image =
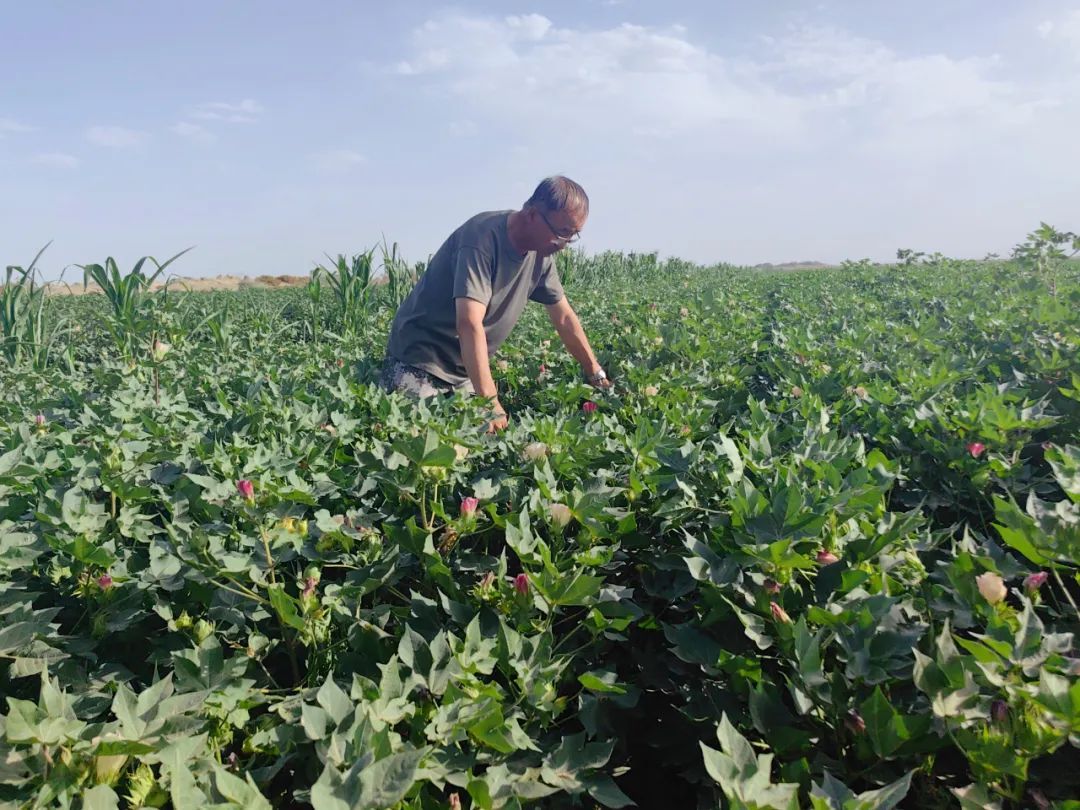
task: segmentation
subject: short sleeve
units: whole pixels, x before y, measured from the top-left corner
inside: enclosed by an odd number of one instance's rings
[[[556,304],[566,296],[557,272],[555,261],[549,258],[544,260],[544,264],[536,283],[529,297],[532,301],[547,305]]]
[[[454,298],[468,298],[486,305],[491,300],[494,268],[492,259],[478,248],[465,246],[458,249],[454,256],[453,291]]]

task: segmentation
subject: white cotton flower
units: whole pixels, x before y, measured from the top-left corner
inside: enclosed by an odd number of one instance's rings
[[[527,445],[523,450],[523,456],[530,461],[537,461],[547,455],[548,451],[547,445],[541,442],[535,442]]]
[[[564,504],[560,503],[554,503],[549,508],[549,514],[552,524],[559,528],[563,528],[569,523],[572,518],[572,514],[570,508]]]
[[[992,572],[986,572],[976,578],[978,589],[980,593],[987,602],[991,604],[996,604],[1004,600],[1007,594],[1007,589],[1001,576]]]

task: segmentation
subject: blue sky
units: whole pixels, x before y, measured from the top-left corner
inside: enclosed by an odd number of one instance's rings
[[[453,228],[474,212],[519,206],[542,176],[563,172],[583,183],[593,202],[582,245],[588,250],[653,250],[704,262],[891,259],[899,246],[971,257],[1007,251],[1042,219],[1066,229],[1079,229],[1080,0],[908,2],[649,2],[634,0],[374,4],[357,2],[101,2],[5,3],[0,68],[0,263],[26,263],[46,240],[54,240],[41,265],[50,278],[66,266],[115,256],[126,267],[146,253],[162,258],[195,245],[174,267],[182,275],[305,273],[327,253],[362,251],[387,237],[411,260],[427,258]]]

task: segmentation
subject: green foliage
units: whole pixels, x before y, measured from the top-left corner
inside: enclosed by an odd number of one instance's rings
[[[41,363],[28,354],[0,369],[0,803],[6,806],[443,808],[454,793],[463,807],[926,808],[1068,806],[1080,783],[1071,762],[1080,743],[1080,667],[1076,651],[1080,449],[1080,279],[1075,264],[1052,258],[1055,297],[1037,260],[983,264],[906,253],[898,267],[852,262],[839,269],[764,274],[644,256],[559,254],[564,283],[616,388],[604,395],[584,385],[539,308],[530,309],[494,362],[511,427],[487,436],[483,409],[463,397],[414,402],[373,386],[393,310],[420,273],[384,247],[385,284],[365,253],[318,274],[308,289],[177,295],[151,292],[141,264],[125,280],[111,262],[96,269],[107,295],[33,300],[53,347]]]

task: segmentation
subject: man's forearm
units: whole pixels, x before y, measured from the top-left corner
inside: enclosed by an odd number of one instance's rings
[[[600,366],[597,361],[578,318],[571,313],[555,321],[554,326],[557,333],[569,352],[579,363],[586,374],[592,374],[599,370]]]
[[[490,371],[490,362],[486,334],[482,326],[469,323],[458,323],[458,330],[463,362],[477,395],[487,398],[497,398],[498,393]]]

